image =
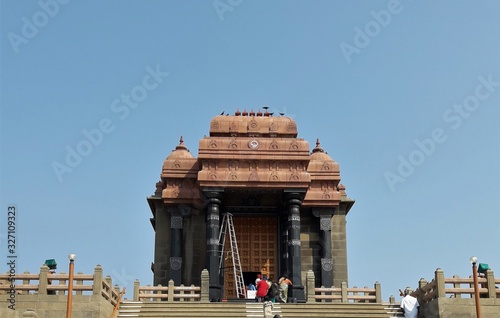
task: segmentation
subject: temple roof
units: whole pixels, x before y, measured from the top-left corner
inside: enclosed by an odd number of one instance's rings
[[[234,115],[220,115],[213,118],[210,125],[210,136],[213,137],[236,136],[262,136],[277,137],[296,138],[298,133],[296,122],[291,118],[280,113],[280,116],[275,116],[267,110],[263,113],[259,110],[255,113],[252,108],[251,112],[237,110]]]
[[[194,157],[187,148],[184,144],[182,135],[180,138],[179,144],[171,153],[167,158],[166,160],[182,159],[189,158],[194,158]]]
[[[315,161],[323,163],[330,163],[333,165],[334,171],[339,172],[339,167],[337,162],[332,159],[324,149],[320,146],[320,142],[318,138],[316,142],[316,146],[312,151],[310,157],[310,161]]]

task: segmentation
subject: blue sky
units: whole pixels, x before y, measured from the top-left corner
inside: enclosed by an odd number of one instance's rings
[[[45,259],[56,258],[60,271],[67,270],[67,253],[77,253],[76,270],[89,274],[97,263],[120,285],[132,291],[134,278],[143,285],[151,283],[154,239],[146,197],[154,192],[164,160],[183,137],[186,145],[196,157],[199,139],[208,134],[210,119],[221,112],[266,107],[292,117],[298,123],[299,136],[309,141],[311,150],[317,137],[324,149],[340,164],[342,181],[349,196],[357,201],[347,218],[349,279],[351,286],[372,286],[376,280],[381,283],[385,300],[407,286],[416,287],[420,278],[432,279],[435,268],[442,267],[446,275],[470,276],[469,256],[475,255],[500,275],[500,126],[500,3],[496,1],[256,1],[240,0],[200,1],[1,1],[1,76],[0,255],[7,259],[7,206],[17,205],[17,272],[37,272]]]

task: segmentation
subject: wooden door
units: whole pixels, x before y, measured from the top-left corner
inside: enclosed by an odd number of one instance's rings
[[[233,215],[233,219],[240,258],[243,272],[257,272],[267,276],[276,280],[277,271],[277,231],[278,229],[276,217],[268,216],[259,217],[251,216],[239,216]],[[233,267],[230,253],[226,252],[224,254],[225,261],[224,262],[225,273],[224,280],[224,294],[226,298],[236,298],[236,292],[233,271]],[[230,246],[227,236],[225,245]],[[230,250],[226,248],[226,251]]]

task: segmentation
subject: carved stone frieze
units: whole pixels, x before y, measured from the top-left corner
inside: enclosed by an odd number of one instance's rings
[[[331,219],[330,217],[322,216],[320,218],[320,230],[325,231],[331,231]]]
[[[182,265],[182,257],[170,257],[170,266],[172,270],[176,271],[180,269],[181,269]]]
[[[328,272],[332,271],[333,267],[333,259],[331,258],[322,258],[321,261],[321,266],[323,271]]]
[[[211,129],[214,130],[219,130],[220,128],[220,122],[218,121],[212,121],[211,124]]]
[[[180,216],[171,216],[171,228],[174,229],[182,229],[183,227],[183,218]]]
[[[219,240],[214,238],[209,238],[211,239],[207,239],[207,245],[219,245]]]
[[[292,150],[298,150],[300,147],[298,142],[294,139],[290,144],[289,149]]]
[[[270,143],[269,148],[271,150],[278,150],[279,148],[279,144],[274,140]]]
[[[229,144],[228,147],[230,149],[238,149],[238,142],[237,144],[236,140],[233,139]]]
[[[260,127],[259,126],[258,122],[254,119],[253,119],[249,122],[248,129],[251,130],[256,130]]]
[[[217,214],[210,214],[207,216],[207,220],[217,220],[218,222],[219,218],[219,215]]]
[[[252,171],[250,174],[249,179],[249,181],[259,181],[258,173],[256,171]]]
[[[291,239],[293,240],[289,240],[288,245],[295,246],[301,246],[301,241],[298,239]]]

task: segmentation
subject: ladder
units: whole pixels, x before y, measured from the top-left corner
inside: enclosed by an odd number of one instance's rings
[[[232,258],[233,272],[235,281],[236,293],[238,298],[246,298],[246,291],[245,286],[239,253],[237,243],[234,227],[232,215],[231,213],[225,213],[223,217],[222,228],[219,234],[219,244],[222,246],[219,269],[219,276],[223,268],[226,250],[227,246],[225,246],[226,236],[227,232],[229,232],[229,242],[230,244],[229,249],[227,252],[227,256],[230,252]]]

